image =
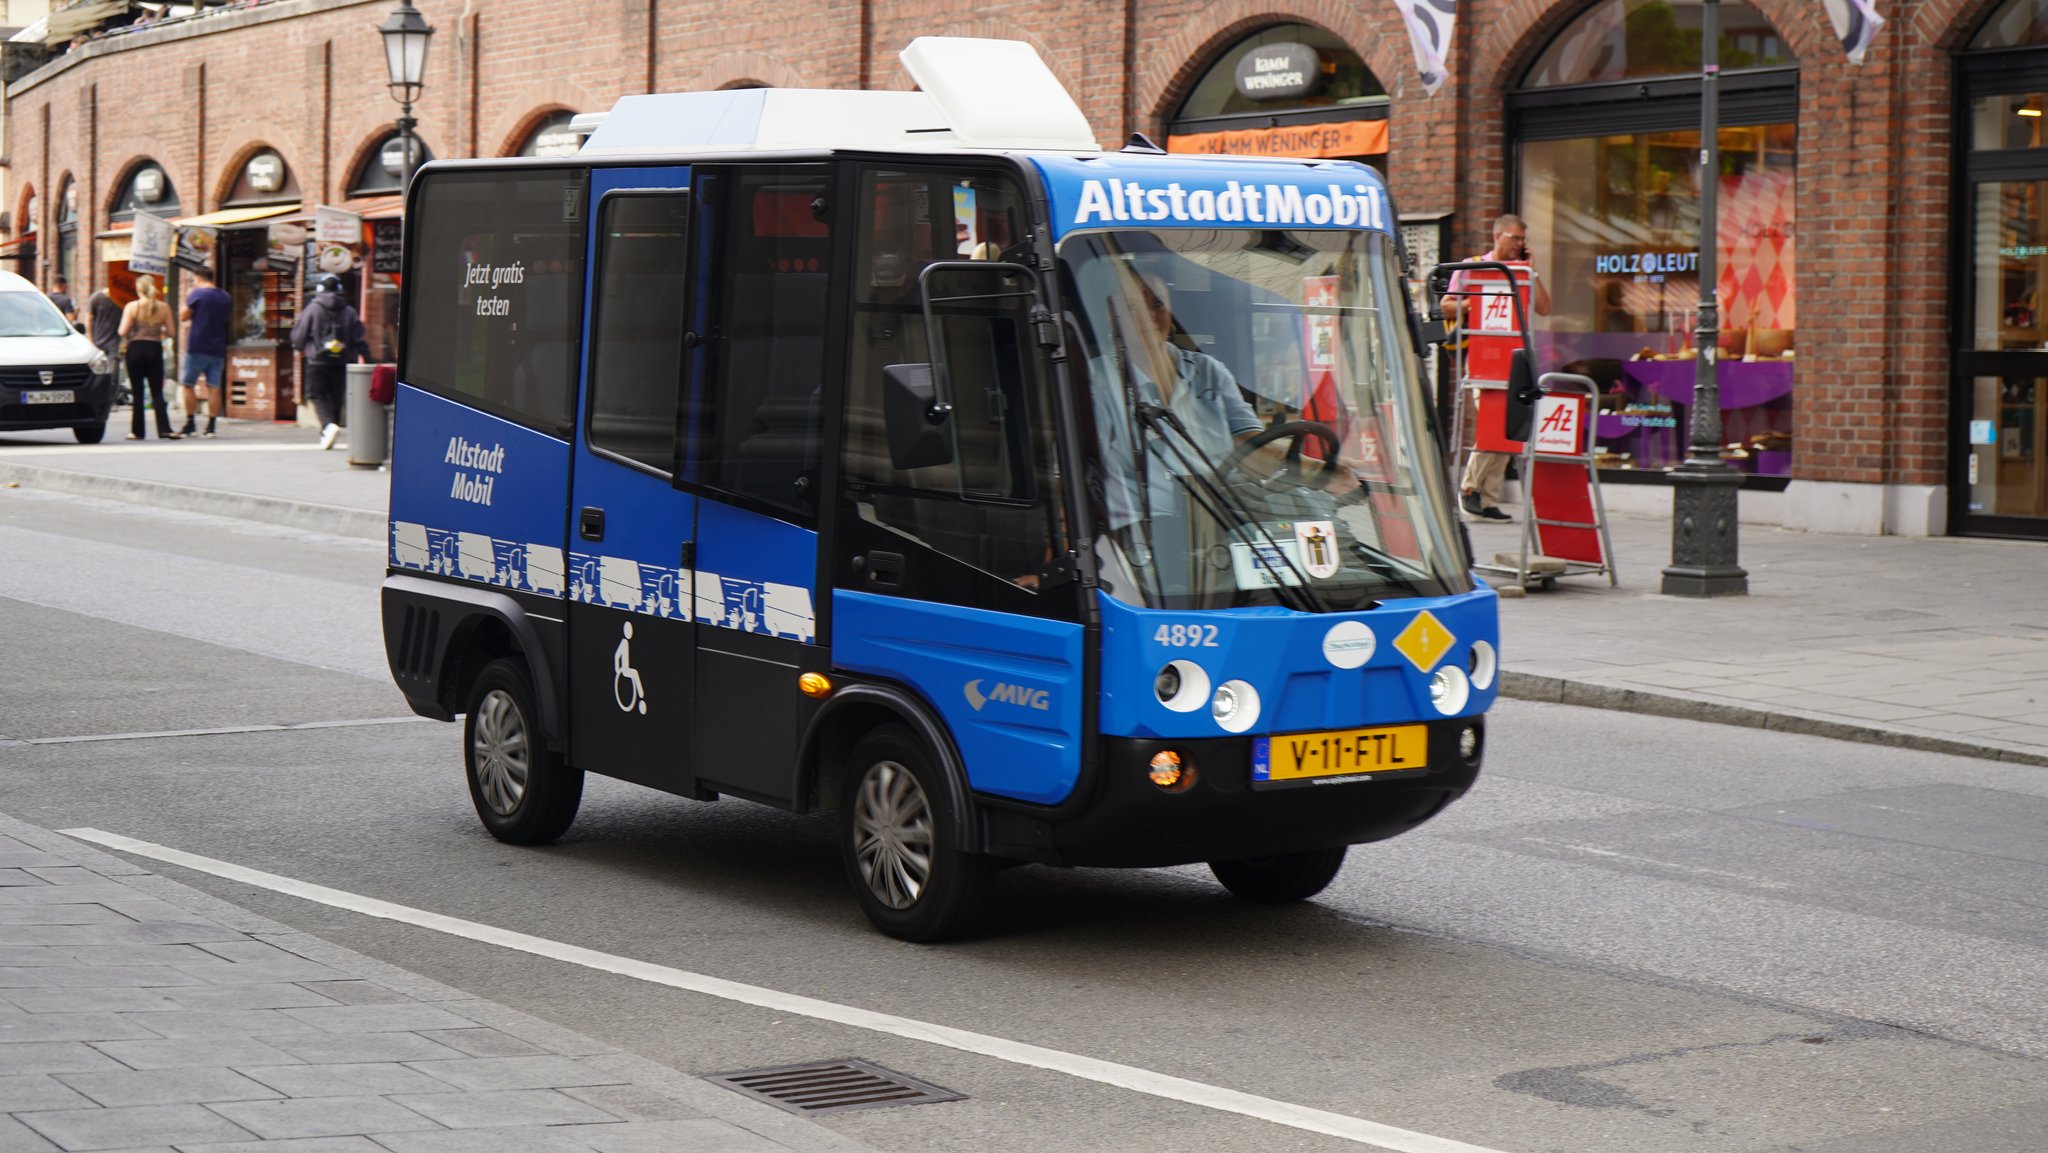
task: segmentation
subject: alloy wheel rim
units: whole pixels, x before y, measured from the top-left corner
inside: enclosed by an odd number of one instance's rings
[[[913,774],[897,761],[880,761],[868,768],[856,796],[854,816],[856,864],[871,895],[891,909],[906,910],[915,905],[930,882],[934,834],[928,798]]]
[[[529,777],[529,737],[522,712],[510,694],[503,689],[494,689],[485,696],[476,709],[473,731],[472,749],[477,783],[487,805],[499,816],[510,816],[517,810],[523,798]]]

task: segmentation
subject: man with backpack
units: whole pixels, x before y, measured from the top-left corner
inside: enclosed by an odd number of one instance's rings
[[[345,366],[369,355],[365,328],[355,309],[344,300],[341,280],[329,274],[320,280],[315,293],[294,324],[292,343],[304,357],[305,393],[323,426],[319,444],[323,450],[332,448],[340,432],[340,409],[344,396]]]

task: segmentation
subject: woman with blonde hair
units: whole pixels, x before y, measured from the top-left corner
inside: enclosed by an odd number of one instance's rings
[[[126,343],[125,359],[133,394],[130,440],[144,440],[143,410],[145,399],[153,410],[158,438],[170,440],[182,439],[180,434],[173,432],[166,406],[164,343],[175,322],[169,306],[160,299],[160,290],[154,278],[147,274],[136,277],[138,299],[125,305],[118,329],[119,335]]]

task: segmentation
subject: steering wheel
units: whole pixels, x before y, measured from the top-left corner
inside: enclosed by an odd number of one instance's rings
[[[1316,421],[1294,420],[1273,424],[1234,448],[1219,471],[1225,474],[1239,469],[1254,477],[1265,488],[1273,479],[1283,479],[1290,485],[1297,483],[1316,490],[1324,490],[1337,473],[1340,442],[1338,435],[1329,425]],[[1286,455],[1287,469],[1276,478],[1258,476],[1247,464],[1248,459],[1261,448],[1284,437],[1295,438]],[[1304,437],[1312,437],[1323,443],[1327,450],[1318,468],[1309,473],[1301,463],[1302,445]]]

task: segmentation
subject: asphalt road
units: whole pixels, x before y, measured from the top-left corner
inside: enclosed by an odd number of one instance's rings
[[[407,712],[385,676],[373,594],[383,566],[378,544],[0,488],[0,810],[51,828],[89,826],[341,889],[665,965],[1106,1059],[1514,1153],[1802,1150],[1818,1153],[2036,1153],[2048,1135],[2048,775],[2043,770],[1619,714],[1512,703],[1496,710],[1488,769],[1474,793],[1419,833],[1355,851],[1337,884],[1315,903],[1274,910],[1234,902],[1201,870],[1007,872],[993,930],[968,944],[916,948],[873,934],[844,890],[827,817],[795,817],[736,801],[697,804],[593,777],[580,820],[560,845],[524,851],[490,841],[469,811],[455,726],[418,722],[28,745],[23,738],[142,734],[219,727],[389,720]],[[163,872],[294,926],[696,1074],[856,1055],[969,1094],[962,1102],[841,1115],[827,1123],[881,1149],[1008,1153],[1355,1150],[1361,1145],[922,1043],[722,1001],[372,919],[167,866]]]

